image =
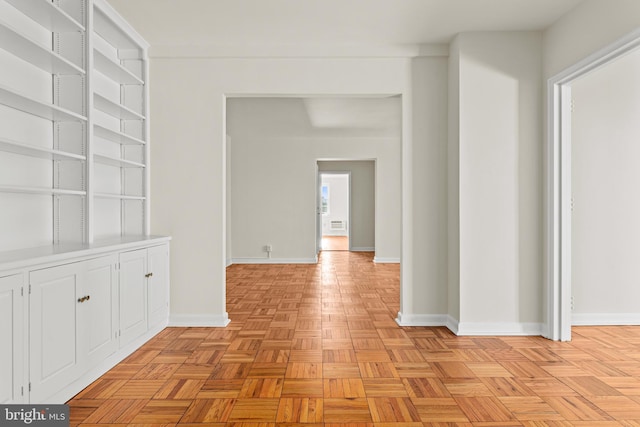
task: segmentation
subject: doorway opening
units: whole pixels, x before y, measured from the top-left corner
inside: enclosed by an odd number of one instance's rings
[[[350,239],[351,219],[350,215],[351,195],[350,185],[351,177],[349,172],[320,172],[320,186],[319,190],[320,194],[320,203],[319,207],[320,215],[321,242],[320,246],[322,251],[350,251]]]
[[[572,171],[572,84],[581,78],[637,50],[640,46],[640,31],[635,31],[562,72],[549,80],[547,97],[548,112],[547,183],[546,209],[547,221],[546,269],[547,279],[547,330],[545,336],[551,340],[571,341],[571,327],[573,323],[572,308],[573,299],[572,284],[572,208],[573,202]]]

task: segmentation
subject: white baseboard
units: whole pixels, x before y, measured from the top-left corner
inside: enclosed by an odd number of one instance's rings
[[[393,258],[387,257],[387,258],[375,256],[373,260],[374,263],[400,263],[400,258]]]
[[[456,335],[459,335],[459,320],[452,317],[453,316],[447,315],[446,327],[450,330]]]
[[[499,322],[459,322],[457,326],[457,330],[456,334],[460,336],[538,336],[542,335],[543,329],[543,325],[539,323]]]
[[[232,264],[317,264],[317,257],[313,258],[232,258]]]
[[[539,323],[487,323],[461,322],[449,315],[443,314],[411,314],[407,315],[399,312],[395,321],[401,326],[412,327],[418,326],[431,327],[445,326],[455,334],[459,336],[537,336],[542,335],[543,330],[543,324]]]
[[[225,327],[230,323],[230,319],[228,317],[228,313],[225,313],[221,315],[199,314],[201,315],[179,314],[174,314],[170,315],[169,326],[174,327]]]
[[[449,316],[445,314],[404,314],[399,311],[397,316],[396,321],[400,326],[412,327],[420,327],[418,326],[427,327],[432,327],[447,326],[447,321]]]
[[[579,326],[593,326],[640,325],[640,313],[590,313],[584,314],[572,313],[572,325]]]
[[[352,247],[350,250],[350,251],[355,252],[375,252],[375,247]]]
[[[232,265],[233,264],[233,260],[229,258],[226,259],[226,263],[225,267],[228,267]]]

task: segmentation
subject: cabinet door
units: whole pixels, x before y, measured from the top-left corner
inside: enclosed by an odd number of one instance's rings
[[[23,328],[23,303],[24,299],[22,295],[23,275],[19,274],[0,278],[0,340],[1,344],[0,349],[0,404],[15,404],[24,402],[23,397],[24,374],[23,367],[23,337],[25,336]]]
[[[169,307],[169,245],[162,245],[149,248],[148,251],[148,281],[147,285],[148,293],[149,328],[166,321],[168,317]]]
[[[42,402],[77,378],[83,369],[81,356],[77,314],[81,294],[80,281],[82,263],[74,263],[35,271],[30,273],[31,290],[29,303],[30,335],[30,377],[31,387],[30,402]]]
[[[119,312],[120,346],[125,345],[142,334],[147,331],[147,304],[146,281],[145,275],[147,274],[147,249],[133,251],[120,253],[119,298]]]
[[[118,347],[117,331],[118,325],[118,307],[117,288],[118,280],[116,268],[118,259],[117,255],[113,255],[86,261],[83,280],[83,297],[89,297],[80,306],[84,340],[86,347],[85,351],[88,359],[89,368],[94,366],[116,351]]]

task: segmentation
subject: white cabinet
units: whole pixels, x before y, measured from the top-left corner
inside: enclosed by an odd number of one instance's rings
[[[84,262],[83,292],[79,299],[88,298],[78,307],[82,309],[82,319],[85,319],[83,330],[83,352],[86,356],[89,369],[94,367],[118,349],[118,281],[117,268],[118,256],[113,254]]]
[[[148,277],[147,281],[148,321],[149,328],[162,323],[168,318],[169,312],[169,245],[162,245],[153,247],[148,249]]]
[[[83,369],[82,362],[80,334],[82,335],[83,320],[79,314],[80,299],[83,295],[81,284],[81,266],[78,262],[30,272],[30,281],[29,309],[30,317],[29,339],[30,355],[29,365],[31,388],[30,401],[43,401],[62,387],[78,378]]]
[[[147,249],[127,252],[120,254],[120,339],[121,345],[124,345],[141,335],[147,330],[147,293],[146,284],[147,264]]]
[[[120,346],[125,345],[154,326],[167,321],[169,305],[169,245],[160,245],[149,248],[120,253]]]
[[[23,360],[23,344],[24,328],[23,315],[24,299],[23,274],[15,274],[10,276],[0,277],[0,342],[3,342],[0,346],[0,404],[16,404],[24,402],[24,385],[25,387]]]
[[[117,255],[109,255],[93,259],[32,271],[30,277],[29,311],[30,315],[30,363],[31,401],[44,401],[66,385],[74,381],[89,369],[93,368],[118,349],[117,328],[117,277],[116,270],[118,259]]]
[[[169,237],[150,237],[143,241],[123,241],[118,244],[81,248],[74,251],[51,253],[29,260],[0,258],[0,340],[3,344],[0,348],[0,404],[15,403],[63,403],[168,325]]]

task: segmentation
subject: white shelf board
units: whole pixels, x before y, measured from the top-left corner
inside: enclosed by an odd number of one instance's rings
[[[0,151],[10,152],[16,154],[50,160],[75,160],[82,161],[87,160],[85,156],[53,149],[44,148],[32,146],[4,138],[0,138]]]
[[[84,26],[79,23],[59,7],[50,1],[46,0],[5,0],[19,10],[24,14],[49,30],[53,32],[78,32],[85,31]]]
[[[86,195],[86,191],[60,189],[43,187],[12,186],[0,185],[0,192],[28,194],[56,195],[84,196]]]
[[[85,71],[81,68],[66,59],[50,49],[35,42],[15,29],[0,21],[0,48],[1,48],[51,74],[74,75],[84,75]]]
[[[7,106],[48,120],[61,121],[86,122],[87,118],[69,110],[59,107],[55,105],[42,102],[16,92],[3,86],[0,86],[0,103]]]
[[[146,198],[143,196],[132,196],[116,194],[106,193],[94,193],[94,197],[99,198],[113,199],[126,200],[137,200],[144,201]]]
[[[119,25],[115,23],[108,17],[104,13],[100,8],[96,7],[94,9],[94,32],[118,49],[135,49],[140,50],[142,47],[124,32],[120,30]]]
[[[114,102],[97,93],[94,93],[94,107],[99,110],[112,116],[124,120],[144,120],[144,116],[120,104]]]
[[[82,257],[89,258],[99,256],[104,253],[116,251],[129,250],[146,247],[152,244],[160,244],[171,241],[171,237],[157,236],[132,235],[130,236],[118,236],[97,240],[93,243],[61,243],[12,251],[0,252],[0,269],[5,270],[19,269],[45,263],[56,262],[58,263],[67,260],[76,260]]]
[[[134,74],[120,64],[108,57],[98,50],[94,48],[94,66],[98,71],[120,84],[129,85],[141,85],[145,83]]]
[[[112,130],[104,127],[94,123],[94,134],[99,137],[103,138],[110,141],[125,145],[143,145],[147,143],[142,140],[128,135],[124,133]]]
[[[144,164],[127,160],[122,159],[98,154],[94,154],[94,161],[106,165],[119,167],[126,168],[144,168],[145,166]]]

